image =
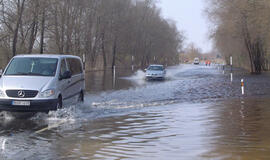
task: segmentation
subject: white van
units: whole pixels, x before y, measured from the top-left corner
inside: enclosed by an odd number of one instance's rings
[[[64,105],[84,100],[85,81],[85,77],[83,69],[83,64],[80,58],[76,56],[66,55],[19,55],[12,58],[6,68],[3,72],[0,79],[0,111],[23,112],[46,112],[59,109]]]
[[[196,65],[200,64],[200,61],[198,57],[196,57],[195,59],[194,57],[194,62],[192,62]]]

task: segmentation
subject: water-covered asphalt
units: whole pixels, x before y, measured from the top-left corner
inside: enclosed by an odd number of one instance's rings
[[[270,95],[270,77],[267,73],[260,75],[251,75],[240,70],[234,70],[234,77],[231,83],[229,71],[224,72],[216,66],[181,65],[167,68],[167,77],[165,81],[148,82],[144,80],[144,73],[139,70],[133,74],[123,75],[119,74],[115,81],[104,78],[104,74],[98,78],[91,77],[91,81],[87,81],[88,89],[84,103],[73,106],[68,106],[64,109],[47,114],[38,114],[28,119],[18,119],[11,116],[7,113],[1,113],[0,126],[0,159],[25,159],[29,160],[46,159],[164,159],[270,159],[270,129],[269,125],[270,115],[269,99]],[[246,95],[241,96],[240,80],[244,78]]]

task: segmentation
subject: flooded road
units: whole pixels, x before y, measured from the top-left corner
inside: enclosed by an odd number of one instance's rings
[[[216,67],[182,65],[168,68],[166,81],[144,82],[144,73],[140,70],[134,73],[127,71],[118,71],[116,79],[112,79],[112,73],[108,72],[88,73],[86,82],[88,91],[84,103],[73,106],[69,106],[61,110],[44,114],[38,114],[29,119],[17,119],[6,113],[1,113],[0,126],[0,159],[24,159],[31,160],[42,159],[46,160],[57,159],[179,159],[187,160],[216,159],[233,159],[247,160],[260,159],[270,159],[270,106],[270,75],[266,74],[254,76],[235,69],[232,83],[230,79],[230,75],[226,70],[225,74]],[[241,96],[240,81],[243,77],[246,83],[246,96]]]

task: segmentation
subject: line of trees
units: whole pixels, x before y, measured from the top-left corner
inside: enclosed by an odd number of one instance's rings
[[[18,54],[44,53],[57,54],[71,54],[81,56],[86,55],[86,65],[87,69],[104,69],[115,65],[122,66],[128,66],[132,63],[142,67],[154,62],[155,57],[155,63],[172,64],[178,63],[178,52],[182,49],[183,41],[183,35],[178,31],[174,22],[163,18],[160,13],[160,9],[156,7],[155,1],[149,0],[52,0],[0,0],[0,55],[2,58],[2,65],[5,65],[9,59]],[[134,56],[134,62],[132,62],[132,56]]]
[[[224,62],[224,61],[220,55],[216,53],[218,52],[214,50],[213,50],[209,52],[203,52],[201,48],[197,47],[194,43],[189,43],[183,50],[180,54],[179,56],[180,58],[180,63],[193,63],[195,58],[199,58],[201,63],[204,63],[206,61],[210,61],[212,63],[220,63]]]
[[[227,61],[228,62],[230,56],[233,56],[235,63],[236,64],[241,67],[249,68],[252,73],[260,73],[265,70],[269,69],[269,63],[268,61],[270,57],[269,49],[270,45],[270,1],[268,0],[207,0],[208,4],[208,7],[206,11],[209,18],[213,24],[211,36],[214,40],[217,48]]]

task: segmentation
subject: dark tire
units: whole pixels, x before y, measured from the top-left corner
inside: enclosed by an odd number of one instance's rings
[[[58,99],[56,106],[56,110],[61,109],[62,109],[63,105],[62,98],[63,97],[59,96]]]
[[[85,92],[81,91],[78,99],[78,102],[84,102],[84,93]]]

